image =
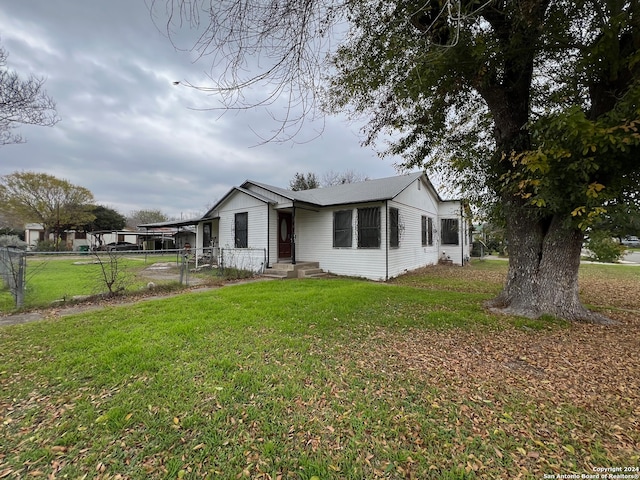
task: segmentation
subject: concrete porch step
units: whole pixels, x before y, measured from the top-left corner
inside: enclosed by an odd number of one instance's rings
[[[305,268],[298,270],[298,278],[307,278],[318,277],[326,275],[326,272],[319,268]]]
[[[314,277],[324,275],[325,272],[319,268],[319,262],[299,262],[295,264],[289,263],[283,263],[279,262],[274,264],[269,268],[266,269],[263,275],[268,277],[284,279],[291,278],[299,278]]]

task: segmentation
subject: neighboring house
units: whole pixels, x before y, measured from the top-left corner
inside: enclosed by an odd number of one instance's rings
[[[25,241],[30,249],[35,247],[39,241],[43,241],[45,238],[44,227],[40,224],[34,223],[30,223],[25,225]]]
[[[145,250],[159,250],[182,249],[186,246],[190,247],[196,243],[195,225],[198,220],[193,220],[185,222],[170,221],[151,224],[137,225],[140,230],[138,234],[141,239]]]
[[[65,230],[60,235],[60,241],[68,250],[77,250],[82,246],[88,246],[87,233],[73,230]],[[45,234],[43,226],[41,224],[33,223],[25,225],[25,241],[30,249],[36,249],[38,242],[45,240]],[[55,232],[50,232],[48,240],[55,241]]]
[[[420,172],[393,177],[302,191],[292,191],[248,180],[239,187],[234,187],[200,219],[190,223],[196,226],[195,248],[211,247],[224,265],[260,271],[280,263],[317,262],[325,272],[385,281],[411,270],[443,261],[461,266],[470,256],[470,219],[461,200],[442,200],[425,174]]]
[[[126,242],[134,244],[138,244],[138,233],[130,230],[104,230],[100,231],[95,231],[86,233],[89,247],[93,250],[97,250],[106,245],[111,243]]]

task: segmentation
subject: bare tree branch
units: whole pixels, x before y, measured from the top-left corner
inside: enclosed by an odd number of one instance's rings
[[[328,72],[328,58],[334,31],[344,15],[343,0],[235,0],[216,2],[208,0],[151,0],[151,11],[157,26],[160,18],[166,19],[164,30],[176,48],[180,49],[176,38],[178,30],[188,27],[198,32],[197,38],[187,50],[197,53],[198,60],[207,56],[212,68],[206,73],[212,85],[197,85],[187,80],[179,83],[217,96],[222,106],[209,108],[205,110],[243,110],[263,106],[279,126],[272,134],[261,139],[265,142],[291,140],[299,133],[306,121],[312,121],[323,117],[319,114],[321,85]]]
[[[43,88],[45,80],[31,75],[27,80],[21,79],[17,73],[7,69],[7,60],[8,54],[5,49],[0,47],[0,146],[9,144],[24,143],[25,139],[18,133],[12,132],[18,125],[23,124],[46,126],[53,126],[59,121],[55,103],[52,98],[47,95]]]

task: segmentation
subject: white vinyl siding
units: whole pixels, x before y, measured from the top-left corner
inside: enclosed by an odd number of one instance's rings
[[[218,226],[219,246],[225,256],[223,260],[226,266],[235,266],[239,268],[256,271],[260,271],[264,266],[267,243],[267,213],[268,204],[242,192],[236,192],[219,208],[219,222]],[[241,253],[242,249],[236,249],[235,222],[237,213],[247,213],[247,242],[246,249],[252,250]]]
[[[399,236],[399,247],[389,249],[388,268],[388,277],[392,278],[418,268],[438,263],[438,245],[422,245],[422,217],[437,218],[438,212],[438,202],[431,189],[422,184],[418,187],[420,180],[401,193],[392,201],[388,201],[388,208],[398,208]]]
[[[352,209],[352,230],[354,236],[351,247],[333,248],[333,220],[335,211],[345,211],[345,206],[323,209],[319,211],[296,209],[296,262],[315,261],[320,262],[320,268],[327,272],[340,275],[368,278],[374,280],[385,280],[386,271],[385,254],[386,241],[378,248],[371,248],[361,249],[357,248],[357,208],[375,206],[380,208],[382,230],[386,222],[383,204],[377,203],[365,205],[354,205]]]

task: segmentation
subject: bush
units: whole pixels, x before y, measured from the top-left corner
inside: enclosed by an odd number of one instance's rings
[[[585,244],[590,252],[589,259],[594,261],[612,263],[618,262],[625,252],[625,247],[621,245],[613,239],[610,233],[605,231],[596,231],[590,233],[589,238]]]
[[[38,241],[35,247],[35,251],[40,252],[68,251],[70,251],[65,242],[60,242],[56,243],[55,241],[49,240],[42,240]]]
[[[227,267],[222,269],[222,277],[226,280],[237,280],[251,278],[256,274],[248,270],[240,269],[231,267]]]
[[[22,249],[25,249],[28,244],[15,235],[0,235],[0,247],[14,247]]]

